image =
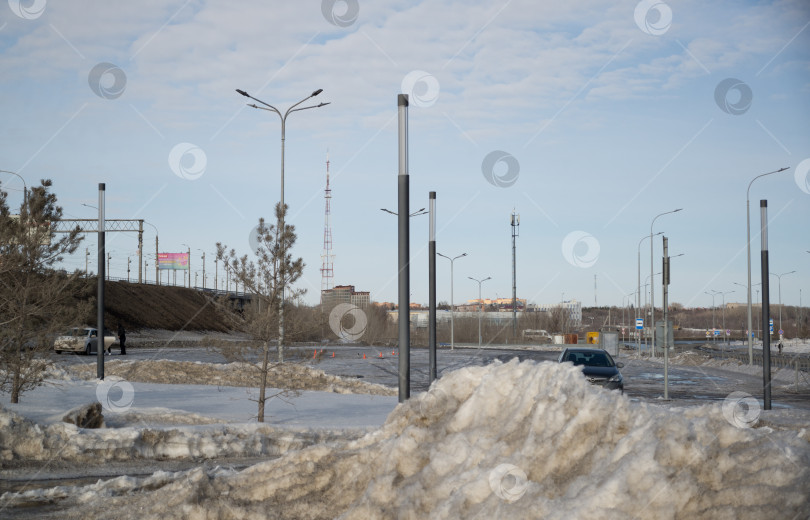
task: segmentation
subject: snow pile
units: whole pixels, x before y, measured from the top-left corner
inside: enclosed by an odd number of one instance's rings
[[[240,473],[198,470],[143,481],[135,479],[60,491],[70,508],[64,518],[301,518],[314,519],[339,517],[349,519],[398,518],[791,518],[810,513],[810,444],[791,431],[735,427],[720,404],[684,409],[667,409],[632,401],[621,395],[588,385],[578,368],[554,363],[513,362],[461,369],[446,375],[426,392],[398,406],[380,429],[356,440],[315,446],[248,468]],[[37,490],[7,500],[35,499]]]
[[[262,423],[231,425],[211,425],[204,427],[142,428],[84,429],[62,421],[46,425],[37,424],[0,406],[0,463],[60,460],[82,462],[123,461],[135,459],[203,459],[227,457],[249,457],[265,455],[278,455],[319,443],[358,436],[361,432],[303,430],[299,431],[272,427]],[[166,414],[175,413],[165,409]],[[113,419],[122,420],[113,414]]]
[[[131,382],[139,382],[173,384],[204,384],[221,386],[258,387],[260,383],[260,374],[257,365],[238,362],[226,364],[181,361],[155,360],[123,361],[116,360],[105,362],[105,375],[120,377]],[[321,370],[294,363],[272,363],[269,368],[267,382],[268,387],[295,390],[323,391],[346,394],[397,395],[397,390],[385,386],[327,374]],[[81,364],[68,367],[76,376],[86,380],[96,379],[96,366],[91,364]]]

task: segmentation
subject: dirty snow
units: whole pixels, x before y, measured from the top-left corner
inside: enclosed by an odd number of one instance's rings
[[[171,519],[292,518],[555,518],[803,518],[810,514],[810,442],[802,425],[778,431],[754,421],[739,423],[726,403],[684,408],[662,408],[588,385],[576,366],[516,361],[455,370],[433,384],[430,390],[396,406],[382,426],[358,439],[338,439],[290,452],[279,458],[238,471],[202,467],[176,473],[158,472],[147,478],[122,477],[86,486],[61,486],[1,496],[0,507],[45,503],[60,503],[59,518]],[[1,430],[20,442],[41,437],[52,426],[25,425],[5,411]],[[249,436],[265,426],[219,426],[205,428],[209,431]],[[107,436],[120,441],[138,434],[133,428],[80,434]],[[59,425],[53,436],[72,434],[71,425]],[[200,445],[223,443],[200,432]],[[177,430],[191,438],[195,427]]]
[[[105,375],[120,377],[132,382],[183,384],[203,384],[229,386],[259,387],[259,377],[258,364],[239,362],[225,364],[184,361],[151,360],[127,361],[109,360],[105,362]],[[321,370],[295,363],[271,363],[268,370],[267,385],[275,388],[287,388],[293,390],[309,390],[330,392],[393,396],[397,394],[397,390],[381,385],[327,374]],[[95,364],[82,364],[54,370],[65,370],[88,381],[96,378],[97,370]]]

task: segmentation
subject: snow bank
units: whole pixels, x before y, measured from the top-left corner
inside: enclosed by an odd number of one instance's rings
[[[358,436],[358,432],[318,430],[297,430],[275,428],[265,424],[209,425],[202,427],[147,428],[84,429],[62,421],[46,425],[35,423],[0,406],[0,463],[46,461],[51,460],[85,462],[122,461],[136,459],[205,459],[225,457],[248,457],[266,455],[278,455],[314,444]],[[145,416],[176,413],[170,410],[155,410]],[[195,421],[192,414],[187,420]]]
[[[105,361],[105,375],[121,377],[131,382],[140,382],[174,384],[204,384],[226,386],[259,387],[259,373],[256,365],[238,362],[226,364],[180,361],[159,360],[115,361]],[[321,370],[294,363],[272,363],[268,372],[267,386],[284,389],[322,391],[347,394],[396,395],[397,390],[385,386],[327,374]],[[96,378],[96,366],[89,364],[67,366],[69,371],[86,380],[90,380]]]
[[[725,418],[721,404],[684,409],[668,409],[631,401],[624,396],[588,385],[578,368],[554,363],[513,362],[456,370],[435,383],[429,391],[399,405],[380,429],[354,441],[314,446],[236,473],[198,469],[180,474],[153,476],[150,481],[131,479],[60,491],[70,508],[64,518],[280,518],[284,519],[461,518],[792,518],[810,513],[807,498],[810,494],[810,445],[793,431],[736,427]],[[5,498],[9,501],[36,499],[37,491]]]

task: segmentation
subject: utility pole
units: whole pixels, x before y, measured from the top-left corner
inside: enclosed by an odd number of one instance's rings
[[[131,259],[129,256],[127,259],[127,281],[129,284],[130,280],[130,267]]]
[[[106,277],[109,281],[110,275],[110,268],[111,254],[109,251],[107,254],[107,268]]]
[[[407,94],[399,94],[397,99],[398,109],[398,247],[398,304],[399,382],[399,402],[402,403],[410,397],[410,275],[409,264],[410,260],[409,245],[409,188],[408,153],[408,113],[409,99]]]
[[[105,183],[98,183],[98,265],[99,265],[97,297],[97,376],[99,380],[104,380],[104,358],[105,344],[104,340],[105,334],[104,314],[105,306],[105,275],[104,271],[105,264],[104,260],[105,252]]]
[[[85,271],[85,277],[88,278],[89,276],[89,255],[90,257],[89,249],[90,248],[86,247],[86,252]]]
[[[767,200],[760,200],[761,222],[761,272],[762,294],[762,326],[763,384],[764,395],[763,402],[763,407],[766,411],[771,409],[771,383],[770,360],[770,313],[769,290],[769,267],[767,231]]]
[[[662,346],[664,350],[664,400],[668,400],[668,353],[669,349],[668,340],[668,287],[670,283],[670,258],[668,254],[668,239],[665,235],[663,238],[663,258],[662,281],[663,305],[663,331]]]
[[[429,374],[429,382],[434,381],[437,377],[436,328],[436,238],[435,234],[436,228],[436,216],[435,212],[436,200],[436,192],[432,190],[429,194]]]
[[[203,250],[202,257],[202,263],[203,267],[202,271],[203,285],[203,289],[205,289],[205,253]]]
[[[517,302],[516,295],[516,238],[519,234],[520,215],[513,210],[511,217],[512,243],[512,298],[513,338],[517,338],[517,315],[516,306]]]

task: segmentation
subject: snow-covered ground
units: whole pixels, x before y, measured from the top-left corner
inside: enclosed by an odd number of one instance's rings
[[[240,366],[196,366],[154,360],[145,372],[119,360],[107,363],[107,379],[99,385],[80,367],[52,370],[49,385],[23,395],[22,404],[10,405],[5,395],[0,416],[0,450],[4,479],[19,471],[29,475],[48,472],[49,464],[88,466],[99,461],[150,460],[200,460],[200,464],[183,471],[155,471],[145,477],[126,476],[76,485],[49,485],[0,497],[0,517],[79,518],[358,518],[807,518],[810,513],[810,413],[802,409],[764,411],[750,395],[731,395],[722,402],[700,406],[658,406],[590,386],[575,367],[553,363],[497,362],[449,371],[428,390],[399,405],[393,396],[307,390],[269,403],[267,425],[254,422],[256,403],[248,399],[249,388],[222,385]],[[106,428],[82,429],[60,421],[66,409],[99,400],[104,408]],[[268,457],[242,470],[215,464],[222,457]],[[215,371],[222,379],[214,386],[192,382]],[[316,373],[300,371],[301,379],[324,380]],[[130,379],[117,379],[117,370],[126,371]],[[150,373],[153,382],[136,381]]]

